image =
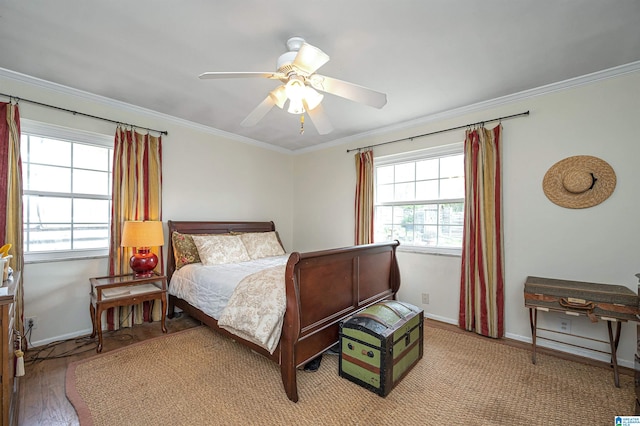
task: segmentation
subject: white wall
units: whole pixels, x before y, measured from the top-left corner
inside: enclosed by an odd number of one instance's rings
[[[0,85],[4,93],[94,115],[156,129],[168,131],[168,136],[163,136],[163,220],[266,220],[273,220],[285,247],[292,248],[293,187],[291,181],[293,158],[290,153],[267,149],[257,144],[241,143],[213,133],[209,129],[122,104],[59,87],[51,90],[52,85],[45,82],[33,84],[32,80],[0,75]],[[107,258],[94,259],[26,264],[23,272],[24,286],[25,317],[38,317],[38,328],[34,330],[30,340],[35,347],[56,340],[90,333],[91,327],[89,312],[89,277],[107,275]],[[21,118],[110,135],[115,135],[115,124],[21,102],[20,107]]]
[[[636,131],[640,108],[640,71],[543,95],[539,95],[443,120],[353,142],[346,145],[297,155],[294,167],[294,248],[305,249],[350,245],[353,241],[353,200],[355,180],[354,153],[346,154],[347,149],[418,135],[529,110],[531,116],[503,121],[503,149],[505,276],[505,324],[508,337],[531,342],[528,312],[523,303],[523,283],[528,275],[622,285],[636,291],[640,262],[638,237],[640,233],[638,185],[640,178],[640,145]],[[457,324],[460,270],[460,258],[400,252],[398,256],[402,277],[399,298],[424,308],[427,316]],[[594,155],[607,161],[616,172],[618,181],[614,194],[602,204],[588,209],[575,210],[562,208],[550,202],[542,192],[542,179],[547,170],[559,160],[574,155]],[[464,129],[419,139],[382,146],[374,150],[375,157],[458,142],[464,140]],[[635,323],[624,323],[618,355],[620,364],[632,367],[636,343]],[[608,341],[606,323],[591,324],[586,318],[570,317],[572,333]],[[539,341],[541,344],[608,361],[606,355]],[[540,314],[540,325],[555,329],[566,315]],[[422,306],[420,293],[429,293],[430,303]],[[607,344],[585,343],[597,349],[609,349]]]

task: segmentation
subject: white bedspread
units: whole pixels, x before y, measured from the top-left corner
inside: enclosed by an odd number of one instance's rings
[[[169,293],[182,299],[219,321],[218,325],[265,348],[272,353],[278,343],[286,301],[284,282],[284,267],[290,254],[280,256],[269,257],[241,263],[210,266],[205,266],[199,263],[184,266],[173,274],[169,287]],[[223,313],[235,290],[244,279],[262,270],[271,270],[267,274],[271,283],[262,286],[256,277],[247,280],[241,287],[243,293],[235,297],[234,307],[224,319]],[[249,323],[238,326],[237,316],[244,311]],[[273,274],[282,276],[280,285],[273,289]],[[252,331],[246,328],[253,322],[258,328]],[[262,307],[254,305],[259,298],[263,303]],[[274,321],[274,315],[280,315],[279,322]],[[267,332],[266,327],[272,327],[272,333]],[[256,318],[259,311],[263,314],[260,318]],[[280,266],[280,271],[276,273],[275,268]],[[257,298],[246,295],[257,294]],[[228,320],[229,326],[223,326]],[[252,333],[260,337],[251,337]]]

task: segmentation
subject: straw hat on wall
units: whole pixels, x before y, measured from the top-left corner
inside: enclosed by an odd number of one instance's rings
[[[553,165],[546,173],[543,180],[543,189],[546,196],[554,203],[563,207],[577,209],[591,207],[604,202],[613,192],[616,185],[616,176],[612,167],[604,160],[592,156],[580,155],[566,158]]]

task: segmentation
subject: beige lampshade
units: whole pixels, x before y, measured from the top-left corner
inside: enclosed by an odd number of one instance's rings
[[[124,224],[121,241],[121,247],[147,247],[162,246],[164,243],[163,229],[161,221],[126,221]]]

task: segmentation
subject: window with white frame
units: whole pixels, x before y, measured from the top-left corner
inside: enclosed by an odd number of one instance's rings
[[[374,241],[400,240],[401,249],[446,253],[459,253],[462,245],[464,210],[464,157],[462,143],[449,146],[375,159],[375,184]]]
[[[21,153],[23,177],[23,220],[25,261],[32,261],[57,258],[73,258],[108,255],[111,202],[111,182],[113,139],[108,136],[37,123],[22,125],[21,140]]]

